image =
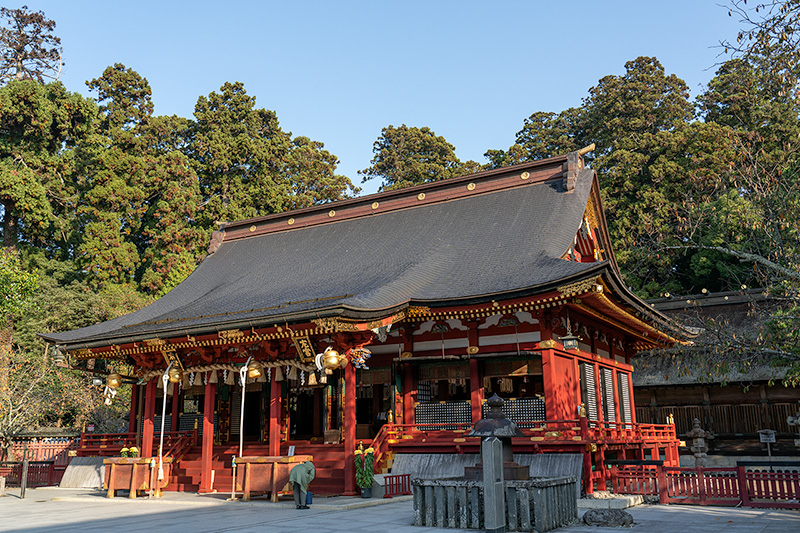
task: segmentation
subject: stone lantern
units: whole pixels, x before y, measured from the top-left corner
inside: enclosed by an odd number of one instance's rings
[[[705,466],[707,454],[709,447],[705,440],[712,437],[711,435],[700,427],[700,421],[696,417],[693,422],[693,427],[691,431],[687,432],[686,437],[692,439],[692,443],[690,448],[695,458],[695,467],[701,467]]]
[[[467,433],[465,437],[479,437],[483,440],[490,437],[497,437],[502,444],[503,466],[504,480],[525,480],[529,479],[530,470],[528,466],[519,465],[513,461],[513,453],[511,441],[512,437],[521,437],[525,436],[514,422],[506,418],[502,411],[504,400],[495,394],[486,401],[490,409],[485,418],[476,422],[471,432]],[[483,479],[483,462],[473,467],[465,467],[465,478],[472,480],[478,480]]]

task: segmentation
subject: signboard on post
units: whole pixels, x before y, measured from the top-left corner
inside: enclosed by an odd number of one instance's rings
[[[769,429],[764,429],[758,431],[760,438],[760,443],[766,443],[767,445],[768,456],[771,461],[771,444],[776,443],[776,431]]]
[[[770,443],[768,444],[776,443],[776,431],[770,429],[758,430],[760,438],[760,443]]]

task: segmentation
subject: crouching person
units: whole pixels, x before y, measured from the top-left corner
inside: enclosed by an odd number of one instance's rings
[[[308,505],[306,505],[306,501],[308,486],[315,476],[315,467],[311,461],[305,461],[292,468],[290,474],[289,481],[292,485],[294,492],[294,498],[297,509],[309,509]]]

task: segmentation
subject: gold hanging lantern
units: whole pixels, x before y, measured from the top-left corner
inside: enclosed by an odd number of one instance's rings
[[[169,369],[168,377],[169,381],[174,384],[175,383],[180,383],[183,378],[183,372],[179,368],[173,367]]]
[[[115,371],[107,376],[107,386],[111,389],[116,389],[121,385],[122,381],[122,376]]]
[[[338,368],[342,365],[342,359],[344,359],[338,352],[331,347],[327,347],[323,354],[323,363],[325,368],[331,370]]]
[[[262,376],[263,372],[263,365],[259,362],[254,360],[250,362],[248,367],[247,374],[249,378],[256,379]]]

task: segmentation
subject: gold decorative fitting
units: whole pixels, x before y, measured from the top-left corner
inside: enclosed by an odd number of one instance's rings
[[[423,193],[419,193],[417,197],[419,201],[420,200],[424,200],[425,198],[425,194]]]
[[[406,351],[405,351],[400,354],[400,359],[407,359],[412,357],[412,352]]]
[[[431,312],[430,307],[424,306],[409,306],[407,309],[407,315],[410,317],[414,317],[430,315]]]
[[[599,282],[599,277],[587,279],[559,287],[557,289],[561,296],[568,296],[580,294],[588,292],[595,292],[596,286],[601,284]]]
[[[246,335],[240,330],[236,329],[234,330],[225,330],[218,332],[218,337],[221,339],[230,339],[240,337]]]
[[[556,348],[556,343],[555,341],[551,339],[547,339],[539,342],[539,348],[546,349]]]
[[[166,340],[155,338],[157,339],[146,339],[142,342],[147,346],[157,346],[161,345],[166,344]]]
[[[292,225],[295,221],[295,219],[293,218],[289,218],[291,219],[288,219],[287,223],[288,225]]]
[[[471,191],[475,189],[476,186],[475,183],[469,183],[467,186],[467,190]]]
[[[335,210],[330,210],[328,214],[329,217],[334,217],[335,215]]]
[[[529,172],[525,171],[520,176],[521,179],[526,180],[530,177],[530,176]]]
[[[249,229],[250,232],[254,232],[256,230],[256,226],[255,225],[251,225]]]
[[[477,346],[470,346],[467,348],[467,352],[469,355],[473,355],[478,353],[479,349]]]
[[[380,205],[379,202],[373,202],[371,207],[373,208],[371,209],[377,209],[379,206]]]
[[[76,357],[81,359],[90,358],[92,354],[91,355],[91,350],[83,348],[85,349],[80,349],[70,352],[70,354]]]

